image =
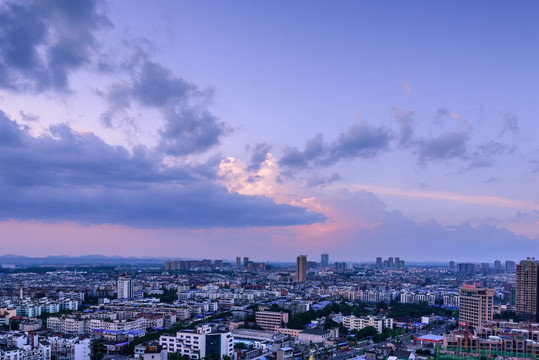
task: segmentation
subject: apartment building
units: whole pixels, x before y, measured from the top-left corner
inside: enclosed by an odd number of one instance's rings
[[[233,337],[230,331],[218,329],[214,324],[204,324],[199,326],[194,330],[185,330],[178,332],[174,335],[162,335],[159,340],[159,344],[169,352],[177,352],[188,356],[192,359],[201,359],[211,354],[217,355],[221,358],[226,355],[232,358],[234,348]]]
[[[285,312],[260,311],[255,312],[256,324],[265,330],[270,330],[274,331],[274,330],[282,327],[282,325],[288,323],[289,319],[289,314]]]
[[[48,340],[51,346],[51,352],[52,358],[59,360],[90,360],[91,349],[90,346],[90,339],[88,338],[82,339],[77,336],[76,337],[66,338],[58,337],[49,337]]]
[[[350,330],[360,330],[368,326],[373,326],[380,334],[384,328],[393,329],[393,318],[378,317],[372,316],[361,317],[352,316],[343,316],[342,319],[343,326]]]
[[[484,322],[493,319],[493,307],[494,289],[478,288],[472,285],[465,285],[460,288],[459,295],[459,322],[466,326],[478,327]]]
[[[528,258],[527,260],[522,260],[516,267],[516,278],[515,301],[515,312],[520,316],[531,321],[539,321],[539,314],[538,310],[539,300],[539,265],[537,261]]]

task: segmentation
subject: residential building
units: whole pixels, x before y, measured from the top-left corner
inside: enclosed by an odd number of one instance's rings
[[[539,285],[539,267],[538,262],[533,259],[528,258],[527,260],[522,260],[516,267],[516,280],[515,303],[515,310],[516,314],[528,320],[535,321],[539,321],[538,303],[539,305],[539,293],[538,289]]]
[[[493,307],[494,289],[478,288],[472,285],[465,285],[460,288],[459,295],[459,322],[463,325],[476,327],[480,326],[484,322],[493,319]]]
[[[90,338],[79,338],[78,336],[70,338],[64,338],[55,336],[53,337],[49,337],[48,341],[51,345],[51,355],[53,359],[60,360],[90,360],[91,349],[90,346]]]
[[[255,313],[256,323],[257,325],[266,330],[271,330],[273,331],[279,328],[281,328],[284,324],[288,323],[289,318],[289,314],[285,312],[263,311],[258,311]]]
[[[125,299],[132,298],[133,296],[133,282],[131,278],[127,277],[127,274],[123,274],[119,277],[118,282],[118,290],[117,288],[118,295],[118,299]]]
[[[383,330],[385,328],[393,329],[393,318],[378,317],[372,316],[361,317],[357,317],[354,315],[349,316],[343,316],[342,320],[343,326],[350,330],[360,330],[368,326],[372,326],[381,334]]]
[[[217,355],[221,358],[225,356],[233,357],[233,337],[230,331],[218,329],[216,325],[212,324],[204,324],[197,327],[196,330],[185,330],[178,332],[174,335],[162,335],[159,340],[160,345],[169,352],[177,352],[188,356],[192,359],[202,359],[211,354]]]
[[[297,257],[296,270],[296,281],[299,282],[305,282],[307,278],[307,256],[305,255],[300,255]]]
[[[331,337],[331,333],[329,330],[315,329],[309,329],[311,330],[306,330],[299,333],[297,338],[301,343],[305,343],[309,344],[312,343],[321,343],[325,341],[327,339]]]
[[[515,273],[516,269],[516,265],[514,261],[507,260],[506,262],[505,260],[505,271],[508,273]]]
[[[325,253],[326,254],[321,254],[321,267],[328,267],[329,265],[329,254]]]

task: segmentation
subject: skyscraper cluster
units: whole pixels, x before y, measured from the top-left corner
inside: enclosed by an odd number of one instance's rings
[[[500,260],[495,260],[492,267],[490,263],[485,262],[480,264],[468,263],[462,263],[456,264],[456,270],[458,274],[463,275],[472,275],[478,273],[482,273],[486,275],[492,274],[509,273],[514,273],[516,270],[516,265],[514,261],[509,260],[505,261],[504,266]],[[449,267],[452,271],[455,269],[455,264],[454,260],[449,262]]]
[[[249,257],[244,257],[243,259],[243,263],[241,257],[237,256],[236,259],[236,268],[243,268],[249,270],[266,270],[266,263],[262,262],[258,262],[250,261]]]
[[[390,257],[386,260],[382,260],[382,258],[377,256],[376,261],[376,267],[379,269],[383,269],[385,270],[390,269],[399,270],[403,270],[405,266],[405,262],[398,257],[392,258],[394,257]]]

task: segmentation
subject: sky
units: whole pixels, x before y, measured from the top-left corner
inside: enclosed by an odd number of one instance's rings
[[[31,256],[101,254],[106,255],[230,259],[245,255],[256,261],[292,261],[301,253],[318,262],[322,253],[330,253],[330,261],[374,261],[376,257],[396,256],[409,261],[494,261],[539,256],[539,147],[538,142],[539,48],[534,45],[539,37],[539,2],[466,1],[225,1],[114,1],[82,0],[18,1],[0,0],[0,239],[3,253]]]

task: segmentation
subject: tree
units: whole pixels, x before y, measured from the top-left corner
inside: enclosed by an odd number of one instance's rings
[[[378,333],[377,329],[372,326],[368,326],[356,331],[356,335],[359,340],[363,339],[367,337],[373,337],[377,335]]]
[[[105,347],[102,342],[93,341],[91,344],[91,354],[90,359],[93,360],[101,360],[105,357],[104,356]]]
[[[190,360],[190,358],[188,355],[182,354],[178,352],[169,352],[167,358],[167,360]]]

